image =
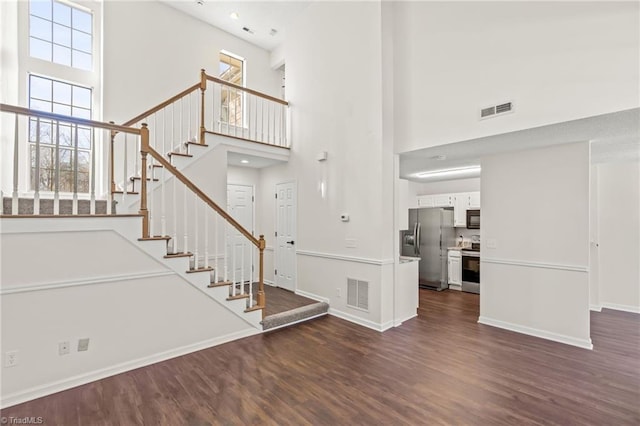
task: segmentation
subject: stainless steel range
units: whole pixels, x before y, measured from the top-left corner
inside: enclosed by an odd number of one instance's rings
[[[462,291],[479,294],[480,292],[480,245],[474,243],[472,247],[461,251],[462,259]]]

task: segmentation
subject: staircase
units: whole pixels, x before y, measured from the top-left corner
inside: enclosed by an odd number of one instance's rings
[[[266,303],[264,292],[264,251],[266,243],[262,235],[257,239],[188,178],[183,171],[201,156],[215,148],[205,143],[207,135],[251,142],[289,151],[286,135],[286,102],[223,81],[207,75],[202,69],[199,82],[157,106],[120,125],[80,119],[0,104],[0,111],[15,113],[14,169],[11,196],[2,195],[2,215],[93,215],[138,215],[143,219],[141,236],[132,239],[140,248],[175,272],[200,291],[215,300],[258,329],[271,329],[328,313],[328,306],[320,303],[266,319],[264,315]],[[78,165],[75,170],[75,185],[71,199],[60,198],[60,171],[56,167],[53,187],[44,192],[32,182],[41,182],[39,167],[32,171],[31,186],[35,186],[33,197],[20,197],[20,117],[36,127],[35,153],[40,153],[40,126],[56,127],[60,125],[93,129],[94,153],[100,141],[108,146],[106,167],[107,182],[97,183],[95,170],[101,166],[92,157],[90,189],[86,195],[78,194]],[[246,112],[242,125],[228,122],[229,110],[240,108]],[[244,101],[246,105],[228,105],[230,99]],[[106,199],[96,199],[102,188],[106,194]],[[53,132],[48,143],[53,144]],[[244,97],[236,95],[244,91]]]

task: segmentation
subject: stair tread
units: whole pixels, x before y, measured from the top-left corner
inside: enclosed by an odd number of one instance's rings
[[[214,269],[211,267],[202,267],[200,268],[187,270],[186,273],[190,273],[205,272],[213,271]]]
[[[205,147],[206,147],[210,146],[206,144],[202,144],[198,142],[187,141],[186,143],[185,141],[185,145],[193,145]]]
[[[142,178],[137,176],[129,177],[130,181],[134,181],[141,180]],[[159,179],[157,178],[153,178],[153,181],[159,181]],[[148,177],[147,176],[147,181],[151,181],[152,179]]]
[[[233,284],[232,283],[231,281],[220,281],[216,282],[212,282],[207,286],[210,288],[229,286]]]
[[[245,299],[249,298],[249,294],[239,294],[241,295],[230,296],[225,300],[229,300],[227,301],[235,300]]]
[[[168,154],[170,157],[173,156],[191,157],[193,157],[193,155],[192,154],[188,154],[176,152],[169,152]]]
[[[163,166],[159,164],[154,164],[150,167],[159,168],[163,168]]]
[[[169,253],[164,256],[164,258],[171,258],[188,257],[193,256],[193,253],[189,252],[185,253]]]
[[[164,240],[169,240],[173,237],[167,236],[151,236],[153,237],[142,238],[138,238],[138,241],[145,241]]]
[[[139,193],[140,192],[132,191],[127,191],[126,193],[130,195],[138,195]],[[117,190],[112,192],[115,194],[123,194],[123,191],[119,190]]]
[[[263,306],[255,305],[251,307],[244,310],[245,313],[251,312],[253,311],[265,309],[265,306]]]

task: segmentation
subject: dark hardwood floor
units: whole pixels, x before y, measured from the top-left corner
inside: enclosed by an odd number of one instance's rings
[[[268,285],[265,285],[265,295],[267,302],[265,316],[271,315],[291,310],[300,307],[316,303],[316,301],[296,294],[295,293],[281,288]],[[254,286],[254,294],[257,294],[257,282]]]
[[[277,331],[244,339],[143,368],[3,410],[1,416],[43,416],[46,425],[243,425],[247,424],[290,425],[591,425],[640,425],[640,315],[606,311],[592,314],[592,335],[594,350],[590,351],[478,324],[478,295],[464,293],[421,290],[419,316],[394,329],[380,333],[328,316]]]

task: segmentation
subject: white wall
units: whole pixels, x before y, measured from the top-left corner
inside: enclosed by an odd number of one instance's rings
[[[280,92],[280,73],[271,69],[269,52],[191,17],[157,1],[109,1],[104,3],[104,119],[123,122],[174,95],[199,81],[200,69],[204,68],[211,75],[217,75],[220,49],[228,50],[246,59],[246,87],[277,96]]]
[[[482,158],[482,244],[480,322],[583,347],[590,347],[589,320],[589,143],[583,142]]]
[[[638,2],[395,2],[395,107],[396,152],[402,152],[638,107],[640,48],[638,33],[640,16]],[[514,101],[514,113],[487,120],[479,120],[479,109],[505,101]]]
[[[413,192],[417,195],[426,195],[439,194],[480,191],[480,178],[472,178],[468,179],[464,179],[448,180],[432,182],[416,182],[410,181],[409,185],[413,188]]]
[[[18,351],[18,366],[2,369],[1,403],[5,407],[125,371],[256,333],[256,329],[215,301],[209,298],[155,258],[134,244],[141,225],[139,218],[110,219],[76,219],[29,219],[28,228],[16,229],[17,219],[4,219],[2,224],[1,329],[3,357],[5,351]],[[58,355],[58,342],[70,341],[72,353],[62,356]],[[77,352],[79,338],[90,338],[89,351]],[[59,221],[73,223],[63,230]],[[76,227],[77,232],[69,232],[69,226]]]
[[[629,162],[619,162],[605,163],[597,165],[598,221],[599,265],[599,300],[601,306],[634,312],[640,312],[640,163],[636,161]]]
[[[315,2],[310,5],[288,30],[284,48],[287,73],[287,97],[291,104],[291,157],[288,164],[262,170],[261,180],[265,193],[273,193],[276,183],[297,180],[298,210],[297,237],[299,254],[297,288],[330,300],[332,310],[347,313],[380,328],[384,316],[380,304],[384,286],[392,285],[393,275],[386,272],[395,257],[393,250],[393,156],[382,138],[381,5],[376,3],[337,2],[331,3]],[[371,308],[368,313],[346,307],[346,277],[370,280]],[[273,238],[274,200],[268,196],[258,211],[264,212],[263,229],[268,241]],[[319,151],[328,151],[328,159],[323,163],[314,159]],[[339,221],[341,213],[348,213],[351,219],[347,223]],[[356,248],[346,247],[346,239],[356,239]],[[326,184],[325,198],[318,189],[321,182]],[[349,70],[349,74],[358,78],[347,77],[344,70]],[[342,296],[337,298],[338,287]]]

